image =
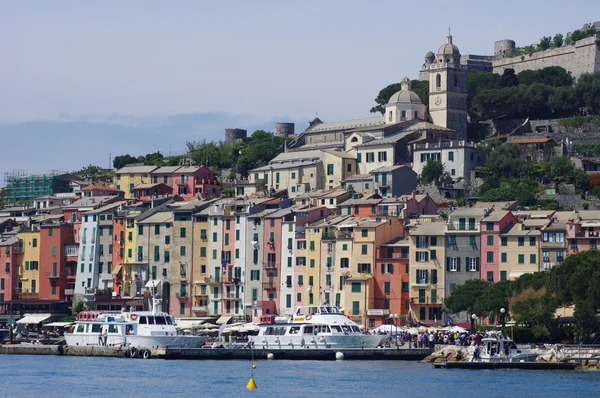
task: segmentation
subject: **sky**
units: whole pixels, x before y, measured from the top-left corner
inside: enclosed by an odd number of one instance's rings
[[[430,0],[426,2],[329,0],[177,1],[17,1],[0,0],[0,142],[13,149],[0,158],[0,173],[14,169],[41,172],[78,169],[88,164],[108,165],[109,156],[127,153],[138,155],[154,151],[183,150],[187,141],[222,138],[225,127],[273,130],[275,121],[293,121],[299,133],[316,114],[325,121],[367,117],[380,89],[407,76],[416,79],[426,51],[436,51],[445,41],[449,26],[462,54],[492,54],[494,40],[513,39],[520,45],[537,43],[542,36],[571,31],[600,17],[600,2],[573,0],[560,6],[539,0],[491,2]]]

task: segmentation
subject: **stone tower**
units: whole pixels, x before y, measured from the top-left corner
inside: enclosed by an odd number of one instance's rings
[[[439,48],[436,59],[429,67],[429,113],[434,124],[455,130],[457,138],[464,139],[467,133],[467,73],[466,66],[460,64],[460,60],[461,56],[458,47],[452,43],[452,37],[449,31],[446,43]]]

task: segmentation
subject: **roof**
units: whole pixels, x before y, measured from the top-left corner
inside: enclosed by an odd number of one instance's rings
[[[157,169],[158,167],[159,166],[149,165],[151,166],[145,165],[135,165],[131,166],[125,166],[114,173],[119,174],[140,174],[149,173]]]
[[[372,173],[382,173],[394,171],[403,168],[408,168],[408,166],[402,165],[394,165],[392,166],[383,166],[376,169],[372,170]]]
[[[250,172],[264,171],[273,170],[278,170],[290,168],[305,167],[322,163],[321,159],[313,159],[311,160],[299,160],[299,161],[271,164],[250,170]]]
[[[379,204],[382,200],[381,198],[373,199],[369,199],[360,198],[356,199],[350,199],[340,204],[339,206],[343,206],[364,205],[374,205]]]
[[[503,219],[510,211],[504,210],[493,210],[488,216],[484,217],[483,222],[497,222]]]
[[[87,214],[97,214],[117,208],[127,202],[123,201],[119,201],[117,202],[111,203],[107,205],[102,206],[98,208],[88,212],[85,213]]]
[[[484,208],[480,208],[460,207],[462,208],[458,208],[449,214],[449,215],[454,217],[459,216],[485,216],[488,211],[488,210]]]
[[[410,90],[410,80],[405,77],[402,81],[401,90],[393,94],[388,101],[388,104],[402,103],[415,104],[422,104],[420,97],[414,92]]]
[[[113,187],[106,186],[100,185],[89,185],[82,189],[83,191],[98,190],[104,190],[114,192],[121,192],[120,190]]]
[[[521,225],[518,223],[513,225],[511,229],[501,235],[517,236],[540,235],[541,233],[540,231],[536,229],[530,230],[526,230],[520,229]]]
[[[516,205],[516,201],[500,202],[490,202],[478,201],[472,205],[472,207],[479,208],[491,208],[499,210],[504,210],[509,209],[514,206]]]
[[[545,137],[547,138],[534,138],[520,139],[512,140],[508,143],[513,144],[521,144],[540,143],[546,143],[550,141],[555,141],[550,138]]]
[[[346,178],[345,182],[346,181],[350,181],[367,180],[371,180],[372,178],[371,174],[356,174]]]
[[[444,235],[446,228],[446,223],[442,222],[433,221],[431,222],[426,222],[416,225],[409,235],[413,236],[417,236],[438,235]]]
[[[84,197],[70,204],[63,207],[67,209],[75,208],[90,207],[99,206],[108,201],[120,197],[116,196],[98,196],[94,197]]]
[[[178,170],[181,166],[162,166],[164,167],[159,167],[159,168],[151,172],[151,174],[171,174]]]
[[[162,183],[153,183],[149,184],[139,184],[137,185],[132,189],[137,190],[146,189],[150,189],[154,187],[161,186],[165,186],[172,189],[172,187],[166,184]]]
[[[438,125],[429,122],[421,121],[419,122],[414,124],[405,129],[404,132],[412,132],[416,131],[425,130],[450,131],[454,131],[454,130]]]
[[[329,149],[322,149],[321,151],[332,155],[337,156],[341,158],[348,159],[356,159],[356,157],[346,152],[333,150]]]
[[[158,212],[154,214],[143,220],[137,222],[137,224],[158,224],[169,223],[173,221],[173,213],[169,211],[164,211],[162,212]]]
[[[389,144],[393,144],[410,135],[410,133],[405,130],[404,131],[389,136],[385,138],[380,139],[376,139],[359,145],[356,147],[372,146]]]
[[[547,225],[550,223],[551,219],[546,218],[542,219],[530,219],[532,218],[523,221],[523,225],[529,227],[542,227]]]
[[[363,127],[380,126],[385,125],[385,116],[376,117],[348,120],[339,121],[335,122],[319,123],[312,126],[306,129],[304,133],[311,133],[331,131],[346,130],[358,128]]]
[[[195,165],[193,166],[181,166],[177,171],[178,174],[183,174],[194,173],[200,169],[205,168],[207,167],[200,165]]]

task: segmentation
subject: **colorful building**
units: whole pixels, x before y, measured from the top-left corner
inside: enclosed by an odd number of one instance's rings
[[[159,166],[151,166],[136,164],[131,164],[120,169],[115,172],[115,188],[124,192],[125,198],[129,199],[133,197],[133,191],[134,187],[143,184],[150,184],[152,181],[151,173],[156,170]]]

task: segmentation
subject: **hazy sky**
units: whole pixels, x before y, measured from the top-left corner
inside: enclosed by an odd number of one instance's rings
[[[14,1],[2,0],[0,4],[0,123],[9,124],[32,120],[56,120],[63,114],[101,117],[115,113],[143,117],[199,112],[221,112],[249,117],[254,121],[277,120],[307,121],[317,113],[326,121],[369,116],[368,112],[379,89],[406,76],[416,78],[425,53],[443,44],[450,24],[454,40],[463,54],[492,54],[494,40],[510,38],[522,45],[538,42],[541,36],[570,31],[596,19],[600,20],[600,2],[574,0],[554,5],[547,1],[390,1],[312,0],[234,1]],[[55,137],[59,145],[62,137],[59,131]],[[184,148],[184,141],[173,146]],[[0,164],[5,169],[15,166]]]

